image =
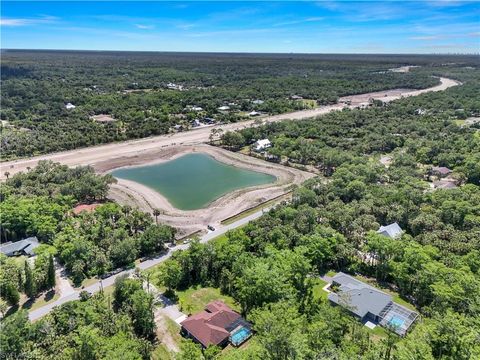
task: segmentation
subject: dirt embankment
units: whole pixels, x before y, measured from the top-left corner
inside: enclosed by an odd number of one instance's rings
[[[105,173],[117,168],[151,164],[172,160],[187,153],[198,152],[205,153],[224,163],[235,166],[274,175],[278,179],[271,184],[240,189],[227,194],[210,203],[206,208],[188,211],[179,210],[172,206],[164,196],[154,190],[136,182],[122,179],[118,179],[118,183],[111,186],[109,197],[117,202],[137,207],[144,211],[151,212],[155,208],[160,209],[161,213],[158,217],[159,222],[169,224],[177,228],[179,237],[201,230],[205,230],[208,224],[217,225],[223,220],[240,212],[286,193],[293,184],[298,185],[315,175],[311,173],[268,162],[237,153],[233,153],[222,149],[206,145],[184,146],[180,145],[145,153],[141,156],[127,156],[108,161],[101,162],[94,165],[95,170],[101,173]]]

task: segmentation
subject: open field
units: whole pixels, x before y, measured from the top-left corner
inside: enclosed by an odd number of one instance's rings
[[[91,147],[56,153],[2,163],[0,167],[0,180],[5,179],[5,172],[8,171],[10,175],[33,168],[41,160],[50,160],[71,166],[86,165],[95,165],[100,162],[110,161],[124,157],[143,157],[146,153],[175,145],[194,145],[208,142],[212,127],[203,127],[192,131],[176,133],[172,135],[164,135],[129,141]],[[407,90],[385,97],[385,92],[380,92],[381,96],[375,93],[362,94],[349,97],[353,103],[361,103],[367,99],[377,99],[387,102],[409,96],[414,96],[428,92],[442,91],[450,87],[460,85],[458,81],[446,78],[440,78],[440,85],[421,90]],[[357,106],[342,104],[331,105],[318,107],[314,109],[304,110],[266,117],[262,119],[262,123],[286,120],[299,120],[314,117],[345,108],[352,108]],[[224,131],[232,131],[258,125],[255,120],[216,126],[216,128]]]
[[[196,146],[173,146],[157,151],[146,153],[142,156],[122,157],[108,161],[98,163],[94,165],[95,170],[101,173],[107,172],[120,167],[142,165],[163,162],[177,158],[187,153],[198,152],[205,153],[224,163],[273,175],[278,179],[274,183],[240,189],[229,193],[210,203],[206,208],[186,211],[177,209],[161,194],[152,189],[136,182],[123,179],[119,179],[117,184],[111,185],[110,198],[122,204],[126,204],[140,208],[144,211],[151,212],[156,207],[163,212],[157,217],[160,222],[170,224],[178,229],[177,236],[184,236],[199,230],[204,230],[208,224],[219,225],[221,221],[245,210],[278,197],[289,191],[290,185],[298,185],[315,175],[313,174],[239,154],[230,152],[219,148],[206,145],[198,145]]]
[[[196,313],[202,311],[209,302],[216,300],[221,300],[229,306],[236,311],[240,311],[239,305],[235,303],[232,297],[221,294],[219,289],[215,288],[207,287],[202,287],[198,286],[189,288],[183,291],[178,291],[176,292],[181,311],[187,313]]]

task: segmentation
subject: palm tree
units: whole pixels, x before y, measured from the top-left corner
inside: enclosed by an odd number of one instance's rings
[[[161,213],[162,212],[158,209],[157,208],[153,209],[153,214],[155,217],[156,223],[158,226],[158,217]]]

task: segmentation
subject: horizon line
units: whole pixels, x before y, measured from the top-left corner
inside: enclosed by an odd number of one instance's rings
[[[313,52],[255,52],[241,51],[237,52],[225,51],[196,51],[174,50],[106,50],[84,49],[63,49],[41,48],[0,48],[0,51],[55,51],[78,52],[112,52],[147,53],[174,53],[197,54],[250,54],[273,55],[424,55],[437,56],[441,55],[454,56],[479,56],[480,52],[476,53],[446,52],[413,53],[409,52],[401,53],[403,52],[395,53],[389,52],[385,53],[377,52],[379,53],[347,52],[317,53]]]

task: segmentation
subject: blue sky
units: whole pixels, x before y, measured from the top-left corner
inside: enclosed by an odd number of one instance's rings
[[[63,1],[45,2],[1,1],[1,48],[116,50],[171,51],[261,52],[330,53],[480,53],[480,2],[446,0],[441,1],[364,1],[360,2],[340,1],[298,2],[167,2],[87,1],[83,2]]]

